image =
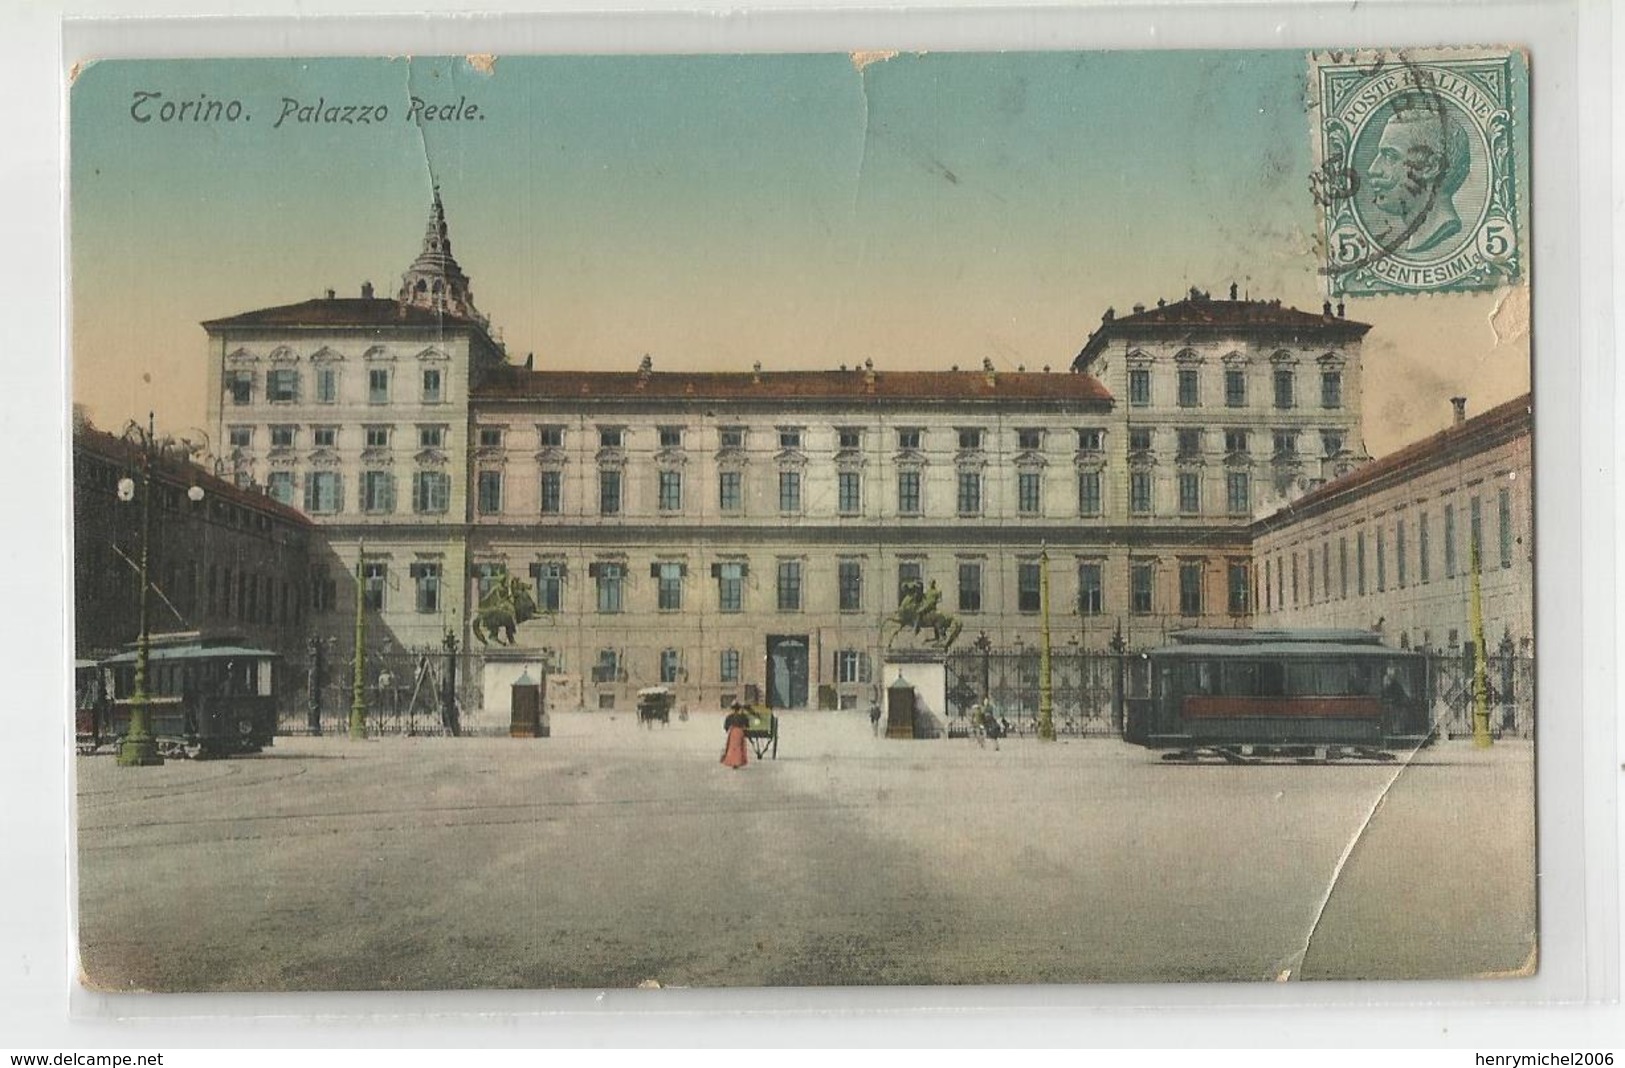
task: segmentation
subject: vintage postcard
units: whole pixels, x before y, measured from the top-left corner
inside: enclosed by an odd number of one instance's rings
[[[1511,982],[1537,974],[1530,175],[1529,55],[1487,47],[1398,50],[408,57],[88,62],[75,70],[69,98],[78,939],[83,984],[97,991],[296,991],[1442,979]]]

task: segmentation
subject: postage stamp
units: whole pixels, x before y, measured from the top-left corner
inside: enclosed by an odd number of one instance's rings
[[[1310,115],[1316,165],[1312,180],[1324,247],[1324,272],[1330,296],[1493,289],[1518,279],[1522,268],[1518,205],[1518,124],[1527,112],[1527,59],[1512,50],[1443,49],[1419,51],[1329,52],[1310,56]]]

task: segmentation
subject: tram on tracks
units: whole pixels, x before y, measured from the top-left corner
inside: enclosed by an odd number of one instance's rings
[[[1170,634],[1171,644],[1148,651],[1129,663],[1125,709],[1125,740],[1164,751],[1164,760],[1251,762],[1263,760],[1392,760],[1396,752],[1412,750],[1432,741],[1426,659],[1422,654],[1386,647],[1376,633],[1353,630],[1245,630],[1196,629]]]
[[[165,755],[204,758],[256,752],[273,744],[277,721],[274,669],[279,654],[242,644],[240,639],[226,637],[205,639],[194,633],[151,636],[146,684],[150,732]],[[82,674],[77,729],[80,750],[91,751],[108,742],[115,743],[128,732],[138,653],[131,649],[98,662],[93,669],[76,663],[76,677]]]

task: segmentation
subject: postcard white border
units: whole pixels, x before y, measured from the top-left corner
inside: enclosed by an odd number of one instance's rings
[[[116,4],[55,1],[10,12],[0,77],[13,165],[0,173],[9,255],[0,268],[11,302],[12,389],[1,404],[19,456],[7,480],[44,518],[12,522],[3,538],[14,608],[3,629],[12,695],[0,788],[0,830],[9,858],[0,923],[0,1032],[43,1049],[98,1045],[207,1046],[310,1044],[642,1044],[1043,1042],[1088,1045],[1244,1044],[1595,1045],[1617,1042],[1619,975],[1616,668],[1613,310],[1613,248],[1598,220],[1610,218],[1611,56],[1620,36],[1604,3],[1442,4],[1177,4],[1061,10],[1006,4],[868,11],[785,3],[693,3],[691,13],[630,13],[630,1],[596,0],[597,12],[443,18],[370,14],[393,4],[262,2],[266,17],[207,21],[208,0],[148,0],[140,14],[168,21],[106,21],[131,12]],[[1511,43],[1531,49],[1536,428],[1540,743],[1541,972],[1535,980],[1505,983],[1120,986],[824,990],[192,996],[127,1000],[88,994],[72,983],[68,903],[70,817],[66,725],[43,710],[62,706],[67,680],[42,666],[66,662],[68,551],[65,334],[62,74],[81,57],[136,56],[570,52],[842,51],[857,47],[941,50],[1381,46]],[[490,0],[477,6],[420,3],[435,14],[520,8],[521,3]],[[342,17],[291,19],[295,7]],[[494,1037],[491,1013],[508,1021]]]

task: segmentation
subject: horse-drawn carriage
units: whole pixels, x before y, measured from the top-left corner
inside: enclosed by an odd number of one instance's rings
[[[669,725],[671,710],[675,701],[675,692],[664,686],[654,686],[641,689],[637,692],[637,717],[640,725],[647,725],[652,729],[654,722],[658,721],[664,725]]]
[[[776,760],[778,743],[779,719],[769,708],[753,706],[741,708],[748,720],[745,732],[746,739],[758,761],[769,755]]]

